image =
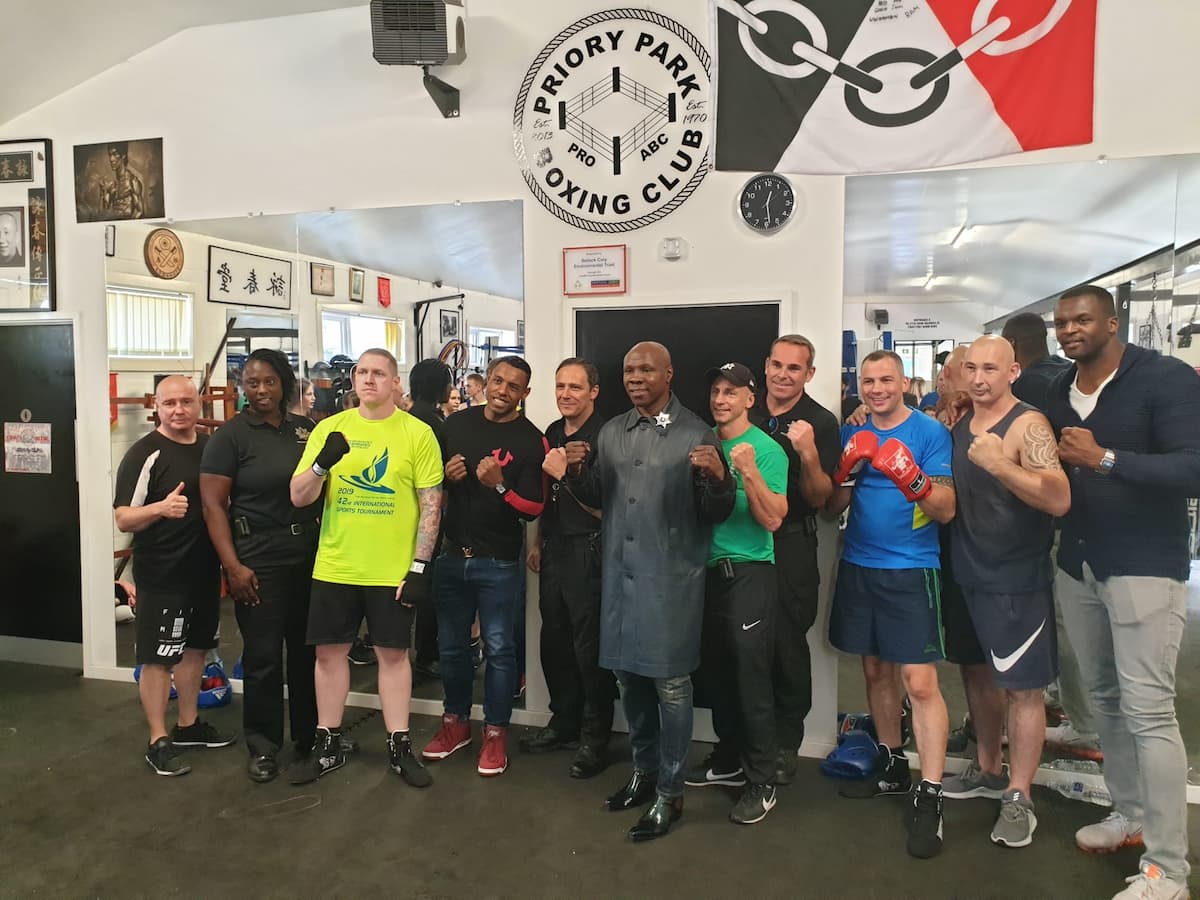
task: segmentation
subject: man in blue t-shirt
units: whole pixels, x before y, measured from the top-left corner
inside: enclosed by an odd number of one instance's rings
[[[882,349],[866,356],[860,367],[861,395],[871,415],[865,426],[843,426],[844,452],[833,478],[836,488],[826,508],[836,514],[851,509],[830,619],[830,638],[835,648],[862,656],[870,709],[881,745],[877,770],[869,779],[844,785],[841,796],[859,798],[908,793],[913,786],[907,760],[900,750],[900,699],[896,687],[898,667],[912,705],[923,779],[905,817],[910,855],[924,859],[940,853],[942,841],[942,777],[948,726],[947,710],[938,686],[935,663],[944,656],[940,617],[940,574],[938,524],[950,521],[955,515],[955,495],[951,474],[952,441],[946,427],[904,405],[903,396],[909,385],[899,355]]]

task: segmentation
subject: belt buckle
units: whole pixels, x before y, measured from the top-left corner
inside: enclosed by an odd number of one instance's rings
[[[296,523],[292,523],[290,526],[290,533],[294,536],[298,536],[303,534],[302,524]]]
[[[462,555],[465,558],[474,558],[474,553],[472,547],[461,547]]]

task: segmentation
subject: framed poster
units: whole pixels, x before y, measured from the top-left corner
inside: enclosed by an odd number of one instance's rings
[[[377,292],[378,303],[381,308],[389,308],[391,303],[390,284],[390,278],[379,276],[377,279]]]
[[[443,342],[461,338],[461,312],[456,309],[441,309],[439,313],[439,340]]]
[[[53,212],[53,192],[51,140],[24,140],[20,141],[0,141],[0,311],[56,310]]]
[[[121,220],[160,219],[165,217],[162,138],[126,140],[74,146],[74,161],[76,220],[80,223]]]
[[[627,289],[627,244],[563,248],[563,292],[565,296],[612,295],[624,294]]]
[[[291,309],[291,284],[292,264],[290,260],[273,258],[209,244],[208,253],[208,302],[279,309]]]
[[[354,302],[362,303],[364,300],[365,274],[364,270],[351,267],[349,270],[349,299]]]
[[[310,262],[310,291],[313,295],[322,296],[335,296],[334,276],[334,266]]]

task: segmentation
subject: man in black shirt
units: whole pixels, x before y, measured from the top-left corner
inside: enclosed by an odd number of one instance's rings
[[[547,727],[520,744],[526,752],[537,753],[579,746],[570,770],[571,777],[591,778],[607,766],[606,750],[611,734],[616,686],[613,674],[598,665],[601,597],[599,512],[580,503],[565,481],[566,468],[565,445],[570,439],[594,447],[603,421],[595,412],[599,373],[594,363],[571,357],[561,362],[556,372],[555,398],[562,416],[545,430],[550,450],[542,469],[551,477],[547,504],[527,558],[530,570],[540,572],[541,660],[550,695],[552,718]]]
[[[830,476],[838,464],[841,451],[839,425],[833,414],[810,397],[804,390],[815,374],[815,350],[810,340],[800,335],[783,335],[772,344],[765,366],[766,391],[764,401],[751,412],[751,420],[783,446],[788,458],[788,512],[781,527],[773,534],[779,590],[773,676],[775,697],[778,756],[776,783],[789,784],[796,770],[798,751],[804,735],[804,720],[812,706],[811,654],[806,635],[816,619],[819,593],[816,514],[833,492]]]
[[[502,775],[508,764],[506,738],[518,676],[513,629],[521,581],[523,522],[538,518],[544,507],[543,465],[546,451],[545,438],[517,409],[529,392],[530,368],[522,358],[505,355],[489,364],[484,404],[456,414],[445,421],[443,449],[448,500],[443,521],[442,553],[435,562],[434,590],[438,616],[440,664],[445,696],[442,727],[423,751],[425,759],[440,760],[471,743],[470,714],[474,670],[469,649],[471,623],[478,611],[487,662],[484,705],[484,739],[477,770],[481,776]]]
[[[117,471],[114,504],[115,524],[120,531],[133,534],[133,572],[138,591],[137,660],[141,667],[139,694],[150,733],[145,759],[157,774],[171,776],[187,774],[191,769],[174,752],[175,747],[213,748],[231,745],[237,738],[219,734],[213,726],[197,719],[197,702],[206,651],[216,646],[219,617],[219,565],[204,524],[199,492],[200,464],[207,437],[195,431],[200,411],[196,387],[183,375],[172,375],[161,380],[155,390],[155,409],[160,425],[128,449]],[[173,673],[178,699],[178,722],[168,737],[165,720]]]
[[[1050,354],[1048,348],[1047,323],[1036,313],[1021,313],[1004,322],[1001,336],[1013,346],[1016,361],[1020,367],[1020,375],[1012,385],[1012,393],[1019,399],[1044,412],[1047,406],[1050,386],[1060,374],[1071,367],[1069,360]]]

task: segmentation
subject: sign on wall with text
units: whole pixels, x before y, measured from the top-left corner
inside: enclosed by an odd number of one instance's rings
[[[715,169],[830,174],[895,171],[941,166],[1037,149],[1088,143],[1092,141],[1096,0],[714,0],[716,31]]]
[[[634,230],[661,219],[682,204],[699,185],[708,168],[709,54],[692,33],[667,16],[643,9],[614,9],[589,15],[564,29],[541,51],[529,69],[517,97],[514,114],[514,148],[529,189],[547,210],[574,227],[589,231],[614,233]]]
[[[291,288],[292,264],[290,260],[263,256],[214,245],[208,247],[208,301],[248,306],[284,309],[291,309]]]

